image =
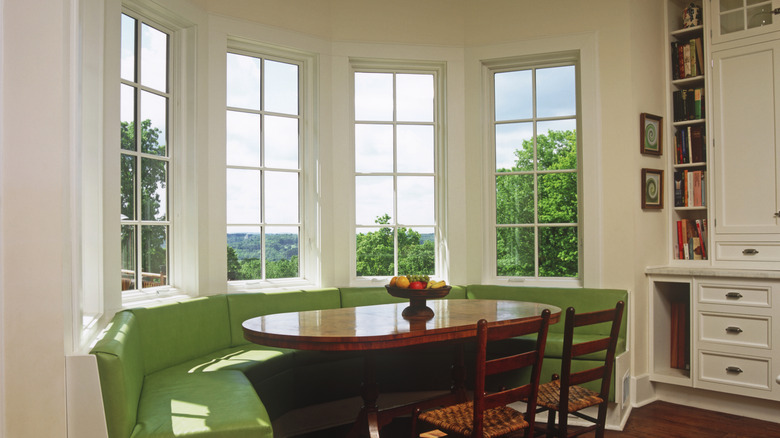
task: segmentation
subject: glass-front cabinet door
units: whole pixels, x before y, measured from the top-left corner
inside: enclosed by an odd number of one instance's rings
[[[743,38],[780,30],[780,4],[780,0],[711,0],[713,24],[715,24],[712,28],[712,41],[716,44],[736,39]]]

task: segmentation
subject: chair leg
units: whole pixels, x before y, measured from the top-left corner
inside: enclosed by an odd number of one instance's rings
[[[548,409],[548,417],[546,434],[546,438],[553,438],[554,436],[556,411],[552,409]]]
[[[596,438],[603,438],[605,433],[605,428],[607,409],[607,404],[608,403],[604,402],[599,405],[598,415],[597,419],[598,421],[595,434]]]
[[[568,437],[568,412],[559,412],[558,419],[558,437],[564,438]]]
[[[411,422],[411,437],[414,438],[418,438],[417,428],[418,418],[421,412],[421,408],[415,408],[412,413]]]

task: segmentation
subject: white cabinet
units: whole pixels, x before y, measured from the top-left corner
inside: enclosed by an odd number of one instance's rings
[[[684,269],[678,269],[675,275],[650,273],[651,300],[650,367],[652,381],[772,400],[780,400],[780,302],[775,303],[780,297],[780,275],[767,275],[765,279],[750,278],[742,272],[732,271],[733,277],[723,277],[724,270],[698,270],[697,275],[683,275]],[[685,302],[688,310],[681,325],[684,330],[686,368],[673,364],[675,320],[680,318],[673,315],[674,303]]]
[[[780,152],[777,129],[780,122],[780,39],[712,52],[712,116],[713,156],[712,162],[714,189],[714,224],[713,249],[715,263],[764,269],[780,269]]]
[[[708,5],[711,12],[709,15],[712,23],[714,23],[712,35],[712,43],[716,44],[764,34],[780,30],[780,18],[774,10],[780,8],[780,1],[776,0],[710,0]]]

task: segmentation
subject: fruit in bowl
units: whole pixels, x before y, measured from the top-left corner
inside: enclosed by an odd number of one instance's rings
[[[389,287],[395,287],[403,289],[414,289],[418,290],[425,289],[438,289],[446,286],[446,281],[442,280],[439,281],[431,280],[429,276],[425,275],[403,275],[401,276],[392,277],[389,283]]]

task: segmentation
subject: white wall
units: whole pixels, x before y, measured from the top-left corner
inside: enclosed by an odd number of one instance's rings
[[[66,298],[69,294],[70,280],[68,265],[70,246],[69,220],[70,140],[70,23],[72,2],[65,0],[55,1],[33,0],[24,2],[5,2],[3,14],[3,55],[2,172],[0,188],[3,202],[0,229],[2,236],[2,316],[4,339],[2,358],[5,377],[2,389],[5,401],[3,415],[5,435],[9,437],[66,437],[65,402],[65,366],[64,343],[65,320],[70,311]]]

